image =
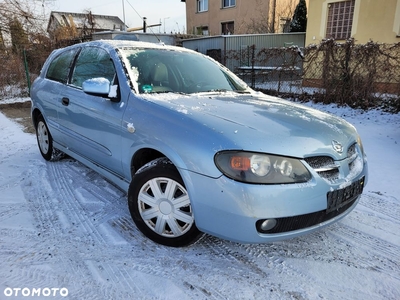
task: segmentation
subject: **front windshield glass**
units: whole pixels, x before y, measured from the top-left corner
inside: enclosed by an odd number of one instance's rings
[[[200,54],[167,49],[125,49],[121,51],[131,79],[134,89],[140,93],[161,93],[168,92],[189,94],[194,93],[221,91],[237,91],[242,92],[247,89],[247,85],[229,71],[213,61]]]

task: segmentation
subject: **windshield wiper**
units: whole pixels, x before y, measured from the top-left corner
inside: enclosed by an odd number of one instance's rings
[[[235,90],[219,89],[210,89],[212,90],[204,91],[204,93],[212,92],[216,92],[219,93],[219,92],[223,93],[227,92],[231,92],[243,94],[247,94],[251,93],[247,90]]]
[[[250,91],[246,90],[234,90],[234,92],[242,94],[250,94]]]
[[[211,90],[200,91],[194,92],[194,94],[209,93],[221,93],[229,91],[226,89],[209,89]]]
[[[153,91],[147,94],[161,94],[170,93],[175,94],[188,95],[187,93],[174,91]]]
[[[208,90],[207,92],[227,92],[227,89],[210,89],[212,90]]]

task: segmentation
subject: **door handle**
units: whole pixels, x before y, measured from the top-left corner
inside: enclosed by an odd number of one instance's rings
[[[64,106],[68,106],[69,104],[69,99],[65,97],[62,98],[62,103]]]

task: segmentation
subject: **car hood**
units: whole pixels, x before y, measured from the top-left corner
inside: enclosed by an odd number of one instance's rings
[[[221,149],[236,149],[270,153],[302,158],[316,154],[321,155],[329,155],[341,160],[347,156],[346,148],[357,140],[357,132],[353,126],[339,117],[278,98],[256,92],[249,94],[239,94],[231,92],[221,93],[214,92],[190,95],[162,94],[145,96],[150,100],[184,115],[215,133],[220,135]],[[338,141],[345,150],[342,154],[335,151],[333,144]]]

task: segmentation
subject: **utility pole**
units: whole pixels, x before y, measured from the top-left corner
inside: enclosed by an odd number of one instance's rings
[[[124,1],[126,0],[122,0],[122,6],[123,14],[123,18],[124,30],[122,31],[126,31],[125,14]]]
[[[275,33],[275,25],[276,9],[276,0],[272,0],[272,14],[271,31],[273,33]]]

